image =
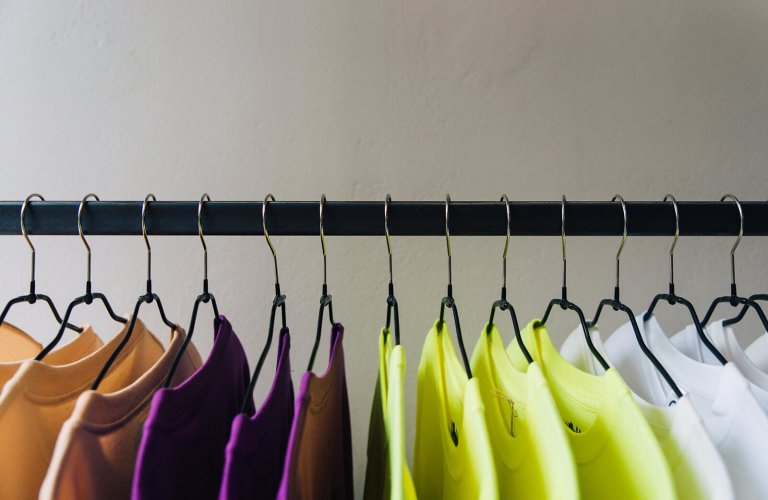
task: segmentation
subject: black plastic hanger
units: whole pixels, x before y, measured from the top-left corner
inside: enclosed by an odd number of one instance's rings
[[[186,337],[183,342],[181,347],[175,358],[164,383],[164,387],[170,387],[175,372],[185,353],[194,333],[199,306],[204,303],[211,303],[215,318],[219,318],[219,313],[216,300],[213,294],[209,292],[208,271],[208,259],[207,246],[204,237],[202,223],[202,213],[203,205],[205,201],[211,202],[210,196],[205,192],[199,201],[197,219],[199,236],[203,247],[204,266],[203,291],[195,300],[189,326]]]
[[[389,278],[387,304],[386,327],[386,332],[390,331],[391,320],[392,312],[394,312],[394,331],[395,345],[400,345],[400,335],[399,316],[398,303],[394,295],[393,276],[392,250],[391,248],[389,228],[388,224],[389,206],[391,202],[391,197],[387,193],[384,206],[384,224],[385,234],[388,252],[389,270]]]
[[[272,304],[269,323],[268,336],[264,347],[260,355],[256,366],[251,378],[241,409],[241,413],[245,413],[248,409],[249,404],[262,367],[270,348],[272,342],[275,319],[277,309],[280,308],[282,315],[282,328],[286,328],[286,311],[285,304],[286,296],[281,294],[276,253],[275,249],[271,241],[267,227],[266,218],[266,209],[269,201],[275,201],[273,194],[268,194],[265,198],[262,207],[262,226],[264,235],[273,257],[275,280],[275,296]]]
[[[93,198],[97,201],[101,201],[96,194],[90,193],[83,198],[79,206],[77,216],[78,231],[81,239],[87,250],[87,274],[85,294],[74,299],[69,305],[62,320],[58,332],[52,341],[34,358],[38,361],[42,361],[46,355],[52,351],[62,338],[69,319],[73,310],[77,305],[84,304],[89,305],[93,303],[94,299],[98,299],[103,305],[110,317],[115,321],[124,324],[128,321],[125,318],[118,316],[114,311],[105,295],[98,292],[92,292],[91,277],[91,249],[85,238],[82,223],[82,212],[89,198]]]
[[[675,222],[675,233],[673,241],[669,251],[670,259],[670,276],[668,293],[657,294],[653,299],[650,305],[643,316],[644,323],[650,320],[657,305],[662,301],[666,301],[671,306],[678,304],[682,305],[687,309],[695,327],[700,340],[721,364],[725,364],[726,360],[705,335],[702,323],[699,319],[694,307],[691,302],[675,293],[674,274],[674,250],[679,237],[679,212],[677,202],[673,195],[667,194],[662,201],[671,201],[674,210]]]
[[[118,345],[98,375],[91,387],[92,390],[97,390],[100,384],[119,355],[129,341],[133,332],[141,305],[145,303],[154,303],[156,304],[162,320],[166,326],[174,330],[178,328],[176,324],[170,321],[166,316],[159,296],[152,291],[151,270],[151,248],[147,236],[145,214],[150,200],[156,201],[155,195],[150,193],[145,198],[142,206],[141,217],[141,222],[142,234],[147,250],[147,271],[146,294],[140,296],[137,301],[126,332]]]
[[[555,305],[559,306],[563,310],[569,310],[574,311],[577,315],[584,334],[587,345],[590,351],[604,369],[608,370],[610,367],[596,348],[592,341],[583,312],[578,306],[567,299],[567,276],[566,272],[567,268],[565,238],[566,234],[565,227],[565,210],[566,198],[563,194],[561,205],[561,242],[563,269],[563,281],[560,298],[553,298],[549,303],[541,320],[534,322],[534,329],[545,325],[550,313]]]
[[[324,230],[323,221],[324,211],[326,200],[325,194],[322,194],[320,204],[320,236],[323,255],[323,282],[319,308],[316,335],[307,369],[307,371],[312,371],[312,369],[321,338],[323,317],[325,307],[328,306],[330,324],[333,328],[335,324],[333,317],[332,300],[332,296],[327,293],[327,271],[326,250],[324,240]]]
[[[508,196],[505,194],[500,198],[505,204],[507,220],[506,229],[506,237],[503,255],[503,279],[501,291],[501,298],[493,303],[490,312],[490,316],[486,330],[486,334],[490,334],[494,323],[494,318],[496,307],[501,311],[509,311],[514,330],[516,341],[521,351],[529,364],[533,362],[531,355],[525,346],[520,333],[519,325],[515,311],[513,307],[506,299],[507,268],[506,264],[510,233],[511,214]]]
[[[616,254],[616,283],[614,289],[614,297],[601,300],[592,321],[588,322],[588,327],[592,328],[596,326],[601,313],[604,307],[608,306],[614,310],[623,312],[628,316],[638,344],[644,354],[662,376],[677,398],[682,397],[682,393],[667,371],[647,346],[643,339],[636,321],[635,315],[630,308],[620,301],[620,256],[627,238],[627,231],[628,219],[626,205],[623,198],[618,194],[613,197],[611,201],[620,201],[624,219],[623,234],[619,248]]]
[[[726,194],[721,198],[721,202],[731,198],[735,203],[739,212],[740,221],[738,237],[731,250],[731,278],[730,295],[722,296],[715,299],[710,306],[702,321],[704,325],[708,324],[715,310],[719,304],[726,303],[734,307],[741,305],[754,310],[757,314],[765,330],[768,331],[768,319],[759,304],[752,299],[740,296],[737,293],[735,273],[735,252],[742,238],[743,234],[744,216],[741,204],[737,198],[731,194]]]
[[[30,282],[29,293],[24,295],[18,296],[9,300],[0,314],[0,325],[4,322],[7,315],[12,307],[17,304],[25,302],[29,304],[34,304],[39,300],[47,304],[57,323],[61,324],[63,321],[51,298],[44,294],[37,293],[35,285],[35,263],[36,251],[27,234],[25,222],[25,215],[26,209],[32,198],[38,198],[42,201],[45,201],[42,195],[35,193],[28,196],[22,204],[20,219],[21,230],[24,238],[31,250],[31,278]],[[67,323],[66,327],[79,333],[82,332],[82,328]]]

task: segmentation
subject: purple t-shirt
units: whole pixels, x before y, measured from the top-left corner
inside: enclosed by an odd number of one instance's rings
[[[336,323],[332,329],[330,358],[327,370],[321,377],[309,372],[303,375],[297,399],[283,473],[277,498],[281,500],[308,499],[353,499],[351,428],[342,343],[343,335],[343,325]]]
[[[215,339],[209,357],[193,375],[177,387],[160,389],[154,395],[148,417],[144,424],[132,485],[132,499],[215,499],[218,493],[224,462],[224,451],[229,435],[232,419],[240,412],[250,380],[247,358],[239,340],[224,315],[214,320]],[[249,412],[253,413],[253,401],[249,394]]]
[[[294,395],[289,358],[290,344],[289,328],[283,328],[280,332],[276,372],[271,389],[259,411],[253,416],[241,413],[234,418],[231,435],[225,451],[226,458],[223,477],[218,500],[248,499],[274,499],[279,488],[294,410]]]

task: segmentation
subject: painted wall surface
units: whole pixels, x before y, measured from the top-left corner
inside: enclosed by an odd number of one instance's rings
[[[495,200],[505,191],[513,200],[606,199],[619,192],[628,200],[659,200],[669,191],[679,199],[713,200],[730,191],[747,200],[768,199],[768,3],[756,0],[699,0],[626,2],[537,0],[419,1],[114,1],[0,0],[0,199],[19,199],[36,190],[51,199],[77,199],[92,191],[109,200],[136,200],[153,191],[161,200],[197,199],[206,191],[216,200],[262,199],[269,191],[282,200],[350,199],[440,200],[449,192],[455,200]],[[362,492],[368,419],[376,375],[376,339],[385,317],[387,262],[384,238],[329,237],[327,242],[329,283],[337,319],[345,323],[357,493]],[[273,287],[270,255],[263,238],[209,238],[210,280],[222,311],[231,319],[254,364],[264,341]],[[444,238],[393,238],[395,274],[408,364],[407,413],[409,456],[414,435],[415,380],[423,337],[436,318],[447,278]],[[322,269],[320,241],[307,237],[276,237],[283,289],[287,293],[295,382],[301,377],[313,340]],[[502,238],[456,238],[452,240],[455,294],[471,349],[500,287]],[[534,318],[560,290],[560,248],[558,238],[513,238],[509,255],[510,297],[523,321]],[[155,286],[173,319],[186,324],[202,278],[202,251],[196,237],[152,237]],[[145,284],[145,249],[140,237],[92,237],[94,286],[107,292],[119,310],[128,312]],[[728,292],[730,238],[682,238],[677,248],[677,290],[703,309],[714,296]],[[612,292],[616,238],[570,238],[568,243],[571,298],[589,311]],[[623,299],[639,312],[666,286],[668,238],[630,238],[623,254]],[[63,306],[83,289],[86,253],[77,237],[38,237],[38,286]],[[27,289],[29,251],[20,236],[0,239],[0,296],[8,298]],[[737,252],[737,276],[743,293],[767,289],[768,241],[746,238]],[[42,340],[52,337],[56,325],[38,306],[15,310],[10,318]],[[78,322],[92,322],[105,338],[117,331],[99,310],[85,308],[76,313]],[[205,354],[212,343],[211,312],[204,309],[194,341]],[[661,319],[670,334],[687,324],[683,312],[665,308]],[[572,316],[555,316],[551,331],[560,340],[575,326]],[[759,333],[751,322],[739,330],[745,343]],[[258,402],[267,394],[269,377],[263,376],[255,394]],[[155,311],[145,317],[158,334],[165,335]],[[602,328],[609,333],[620,321],[609,314]],[[316,366],[321,367],[327,348],[327,334]],[[270,355],[263,374],[273,371],[275,356]]]

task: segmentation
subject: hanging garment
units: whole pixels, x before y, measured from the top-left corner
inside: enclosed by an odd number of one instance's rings
[[[44,358],[43,363],[50,365],[66,365],[77,361],[94,352],[103,346],[101,339],[94,333],[92,329],[84,329],[82,333],[78,334],[69,342],[53,350]],[[24,359],[33,359],[42,349],[42,345],[37,348],[32,355],[25,358],[20,358],[16,361],[0,362],[0,391],[17,372],[21,367]],[[1,329],[0,330],[0,337],[6,332]]]
[[[177,387],[159,389],[152,399],[149,414],[144,424],[132,484],[132,499],[217,498],[224,464],[224,452],[233,418],[241,409],[248,385],[250,374],[245,352],[229,321],[222,315],[214,319],[214,342],[209,356],[198,370]],[[253,402],[250,398],[248,411],[253,413]]]
[[[491,444],[485,422],[484,411],[478,380],[474,378],[468,380],[465,368],[457,358],[446,322],[439,331],[440,322],[436,321],[425,340],[418,372],[417,413],[414,461],[414,482],[419,498],[440,500],[479,499],[486,500],[499,498],[498,483]],[[452,438],[452,424],[455,426],[456,443]]]
[[[728,471],[735,497],[741,499],[755,499],[768,497],[768,476],[763,469],[765,451],[768,447],[768,419],[750,391],[749,385],[732,362],[722,366],[707,365],[694,360],[677,350],[661,329],[654,316],[643,324],[642,314],[637,317],[637,323],[647,345],[683,392],[687,393],[712,442],[718,450]],[[676,398],[657,371],[641,352],[631,327],[628,322],[611,335],[603,344],[610,359],[621,372],[626,382],[640,397],[657,405],[675,404]]]
[[[336,322],[331,331],[331,348],[328,368],[321,377],[311,372],[304,373],[296,402],[289,441],[278,496],[278,500],[333,499],[353,499],[352,454],[351,431],[343,347],[343,326]]]
[[[232,500],[262,498],[274,499],[278,490],[282,474],[294,410],[294,391],[291,377],[290,358],[290,336],[288,328],[282,328],[279,335],[278,356],[275,376],[270,391],[261,407],[254,415],[239,414],[234,418],[230,435],[225,451],[225,463],[223,477],[219,495],[219,500]]]
[[[725,465],[716,448],[709,438],[703,425],[689,397],[685,395],[672,406],[656,406],[633,394],[638,405],[658,440],[672,474],[678,498],[682,500],[715,499],[729,500],[734,498],[732,486]],[[605,371],[589,349],[581,327],[572,332],[561,347],[560,354],[579,369],[594,375],[603,375]],[[605,349],[599,331],[595,327],[589,331],[593,344],[609,364],[615,366]]]
[[[533,328],[534,320],[522,332],[523,340],[532,357],[539,363],[552,392],[568,436],[577,465],[579,483],[582,499],[674,499],[675,495],[673,480],[658,442],[616,369],[609,369],[604,376],[596,376],[583,372],[566,361],[557,351],[544,327]],[[515,366],[523,370],[528,364],[514,339],[508,346],[508,352]]]
[[[705,330],[706,335],[727,360],[733,363],[739,371],[750,383],[750,390],[760,404],[764,411],[768,412],[768,374],[761,371],[759,367],[752,362],[744,350],[740,346],[732,329],[723,325],[723,321],[719,320],[708,325]],[[701,342],[694,326],[683,330],[672,337],[671,341],[682,353],[695,360],[700,362],[719,366],[721,364]]]
[[[42,349],[42,345],[22,330],[7,321],[0,324],[0,363],[4,363],[24,360],[34,358]]]
[[[58,434],[64,422],[72,413],[78,396],[89,388],[121,340],[128,326],[126,324],[120,333],[109,342],[93,353],[71,364],[55,366],[32,360],[25,361],[20,369],[5,386],[0,397],[0,442],[9,453],[0,454],[0,498],[17,500],[37,498],[41,484],[49,465]],[[163,345],[137,320],[133,334],[102,382],[101,389],[107,392],[115,392],[131,384],[149,369],[163,353]],[[80,335],[89,334],[90,326],[86,326]]]
[[[749,358],[759,369],[765,373],[768,373],[768,333],[764,332],[745,349],[745,353]]]
[[[106,393],[89,390],[79,396],[73,413],[63,425],[58,437],[51,462],[41,488],[39,499],[70,499],[75,500],[117,498],[129,498],[142,424],[146,420],[152,396],[163,383],[186,337],[183,329],[172,330],[168,347],[153,366],[131,384],[116,392]],[[192,374],[202,363],[195,346],[190,343],[173,377],[173,385],[180,383]]]
[[[575,462],[553,397],[537,362],[528,365],[526,372],[518,371],[510,361],[499,332],[494,325],[488,334],[486,325],[481,332],[472,357],[472,373],[477,380],[485,408],[485,418],[495,460],[500,496],[504,498],[579,499],[579,489]]]
[[[406,361],[402,345],[395,346],[393,334],[384,327],[379,334],[379,369],[377,383],[373,401],[369,426],[366,476],[363,500],[416,500],[416,493],[406,459],[405,444],[404,389],[404,378]]]

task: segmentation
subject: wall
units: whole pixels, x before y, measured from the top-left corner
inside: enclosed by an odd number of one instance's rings
[[[19,199],[37,190],[51,199],[78,199],[91,190],[108,200],[140,199],[151,190],[162,200],[196,199],[206,190],[216,200],[261,199],[269,191],[279,199],[355,199],[436,200],[449,192],[455,200],[494,200],[504,191],[517,200],[608,199],[617,191],[629,200],[659,200],[669,191],[681,199],[714,199],[729,191],[748,201],[768,198],[768,4],[757,0],[699,0],[626,2],[537,0],[493,1],[325,1],[129,2],[0,0],[0,156],[4,173],[0,199]],[[337,318],[345,323],[358,493],[362,490],[369,409],[375,381],[376,337],[384,319],[387,270],[384,238],[328,238],[328,276]],[[253,363],[264,340],[272,291],[271,261],[262,238],[209,238],[211,285],[223,312],[231,318]],[[423,337],[436,317],[446,281],[445,241],[441,238],[394,238],[394,263],[408,364],[407,409],[409,449],[414,436],[415,378]],[[318,238],[275,238],[292,331],[294,378],[297,383],[310,352],[321,281],[321,253]],[[453,240],[455,293],[471,345],[499,291],[502,238],[457,238]],[[514,238],[510,250],[510,296],[523,320],[535,317],[559,290],[559,243],[556,238]],[[152,238],[156,287],[173,319],[186,323],[202,277],[201,247],[194,237]],[[143,288],[146,252],[139,237],[93,237],[94,286],[107,292],[120,311],[128,311]],[[682,239],[677,250],[678,290],[703,308],[713,296],[727,292],[729,238]],[[571,297],[589,311],[611,291],[616,238],[571,238],[568,242]],[[85,256],[78,238],[38,237],[38,286],[62,305],[83,290]],[[623,257],[624,299],[639,312],[666,283],[668,238],[629,238]],[[20,237],[1,240],[0,297],[10,297],[26,289],[28,252]],[[739,284],[744,293],[765,290],[768,242],[746,238],[737,255]],[[54,324],[40,308],[20,308],[10,318],[44,340],[53,336]],[[80,309],[76,320],[93,322],[106,338],[116,331],[98,309]],[[661,317],[670,334],[685,324],[684,313],[669,309]],[[571,317],[559,314],[551,328],[559,340],[575,325]],[[194,341],[206,353],[212,338],[210,327],[199,327]],[[264,376],[255,394],[259,402],[269,388]],[[758,333],[753,324],[740,330],[746,341]],[[616,316],[605,319],[606,332],[619,324]],[[162,334],[155,311],[146,318]],[[274,370],[272,355],[263,374]],[[199,321],[211,323],[207,309]]]

